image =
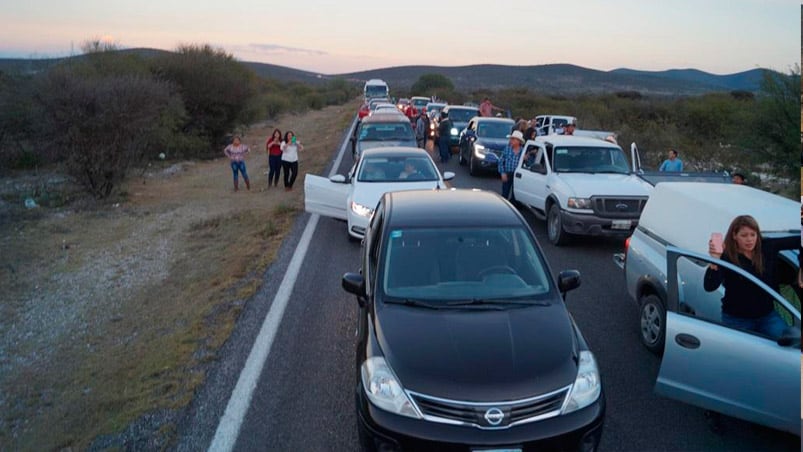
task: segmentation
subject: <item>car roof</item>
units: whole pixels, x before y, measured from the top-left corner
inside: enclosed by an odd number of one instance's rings
[[[398,111],[392,111],[388,109],[390,111],[384,112],[375,112],[371,116],[366,117],[362,120],[362,124],[379,123],[410,123],[409,119],[400,112]]]
[[[478,107],[474,107],[462,105],[447,105],[443,108],[445,109],[454,110],[467,110],[478,111]]]
[[[444,107],[449,104],[447,104],[442,102],[429,102],[428,104],[427,102],[427,107],[431,107],[429,106],[436,107]]]
[[[596,147],[617,148],[621,149],[618,145],[599,138],[568,135],[560,135],[555,134],[536,137],[535,142],[551,143],[554,146],[577,146]]]
[[[656,185],[652,191],[643,211],[639,226],[648,229],[673,245],[706,254],[708,250],[708,240],[712,232],[726,233],[731,221],[737,216],[746,214],[755,217],[763,234],[773,232],[794,231],[790,233],[799,236],[801,227],[794,212],[801,207],[797,201],[744,185],[717,183],[687,182],[663,182]]]
[[[385,194],[388,228],[409,227],[425,227],[429,228],[452,227],[505,227],[526,225],[516,209],[497,194],[489,191],[462,189],[443,189],[439,190],[417,190],[397,192],[390,192]]]
[[[386,157],[390,158],[395,157],[429,157],[428,152],[420,148],[409,146],[386,146],[384,147],[377,147],[364,150],[361,155],[361,158],[372,157]]]
[[[514,120],[510,118],[488,117],[479,116],[475,116],[469,121],[486,122],[493,122],[504,123],[515,124]]]

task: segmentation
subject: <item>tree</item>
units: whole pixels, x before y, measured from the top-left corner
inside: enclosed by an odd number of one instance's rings
[[[60,67],[44,76],[37,87],[36,99],[41,107],[41,137],[43,146],[57,150],[63,157],[68,172],[98,198],[108,197],[125,177],[130,167],[142,162],[149,153],[154,153],[181,116],[182,105],[179,98],[173,94],[170,84],[139,75],[120,75],[89,78],[74,72],[68,67]]]
[[[436,95],[439,97],[448,97],[443,95],[445,93],[454,93],[454,86],[449,78],[441,74],[433,73],[421,75],[417,81],[412,85],[411,90],[412,93],[419,93],[415,95]]]
[[[176,53],[167,54],[156,59],[153,64],[153,71],[161,79],[175,83],[184,102],[187,114],[187,121],[182,128],[184,133],[202,138],[208,145],[207,149],[195,151],[201,154],[218,151],[225,138],[236,126],[250,123],[254,118],[250,117],[256,109],[249,108],[248,103],[256,100],[257,86],[256,74],[224,51],[207,45],[186,45],[178,48]]]

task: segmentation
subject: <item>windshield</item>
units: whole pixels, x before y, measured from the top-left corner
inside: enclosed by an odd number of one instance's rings
[[[388,95],[388,87],[384,85],[369,85],[365,87],[364,95],[367,97],[384,97]]]
[[[425,106],[429,103],[429,100],[427,99],[413,99],[412,102],[413,105],[417,108]]]
[[[415,141],[415,136],[412,127],[408,121],[403,121],[398,123],[363,124],[360,130],[358,141]]]
[[[555,148],[553,165],[556,172],[589,172],[618,173],[625,174],[629,173],[628,163],[622,150],[614,147],[561,147]]]
[[[511,133],[511,129],[514,125],[513,121],[507,122],[488,121],[486,122],[480,122],[477,127],[477,136],[483,138],[495,138],[504,139]]]
[[[406,182],[439,181],[439,173],[428,157],[393,157],[389,158],[381,157],[363,157],[357,176],[357,180],[361,182],[398,182],[402,183]]]
[[[389,232],[389,242],[383,261],[380,280],[381,289],[389,298],[421,300],[446,306],[449,301],[487,299],[499,300],[510,299],[545,299],[550,292],[550,280],[544,264],[527,230],[523,227],[495,228],[397,229]]]
[[[473,117],[478,115],[478,110],[470,109],[450,109],[448,113],[448,119],[453,122],[467,122]]]

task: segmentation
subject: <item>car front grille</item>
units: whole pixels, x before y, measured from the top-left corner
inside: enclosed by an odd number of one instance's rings
[[[480,403],[450,400],[409,392],[412,399],[426,419],[430,421],[451,424],[472,426],[483,429],[502,429],[517,425],[557,416],[571,387],[571,385],[556,391],[531,398],[514,401],[504,401],[496,403],[484,402]]]
[[[591,197],[594,213],[598,216],[608,218],[627,218],[634,219],[639,217],[647,201],[648,197],[619,197],[615,198],[601,197]]]

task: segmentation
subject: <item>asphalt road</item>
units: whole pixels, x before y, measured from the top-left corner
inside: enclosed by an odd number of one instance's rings
[[[354,356],[357,301],[341,289],[340,280],[343,272],[358,270],[360,245],[347,240],[345,222],[320,217],[299,276],[233,448],[244,451],[256,450],[351,451],[358,449],[353,391],[356,383]],[[800,438],[731,418],[723,418],[721,433],[712,432],[701,409],[654,395],[652,387],[661,362],[639,344],[636,303],[627,296],[621,271],[612,263],[611,254],[621,250],[621,240],[581,239],[566,247],[556,248],[547,241],[544,222],[525,212],[555,274],[564,269],[578,269],[582,276],[582,286],[568,295],[567,305],[595,355],[599,365],[608,403],[601,451],[640,451],[713,450],[744,451],[767,450],[800,450]],[[209,373],[207,382],[178,428],[177,450],[202,450],[208,448],[243,365],[281,278],[309,216],[303,213],[266,277],[265,288],[246,308],[234,334],[221,353],[221,362]],[[473,177],[453,159],[445,168],[457,173],[453,186],[499,191],[501,184],[495,176]],[[338,172],[345,173],[352,162],[346,155]]]

